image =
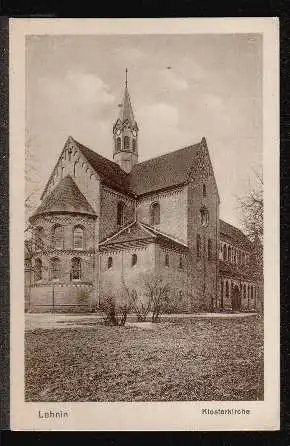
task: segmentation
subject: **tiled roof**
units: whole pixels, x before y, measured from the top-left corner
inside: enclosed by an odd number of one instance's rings
[[[225,236],[224,238],[230,239],[234,244],[239,246],[239,247],[244,249],[249,250],[253,249],[253,246],[251,242],[245,234],[239,229],[224,221],[220,219],[220,237],[222,240],[224,235]]]
[[[92,167],[97,173],[103,183],[112,188],[124,193],[130,193],[128,174],[121,169],[118,164],[100,155],[94,151],[86,147],[77,141],[72,138],[74,142],[85,157]]]
[[[163,241],[170,244],[178,245],[179,247],[186,248],[187,246],[175,239],[159,231],[157,231],[152,227],[146,224],[139,222],[135,221],[108,238],[103,240],[100,244],[100,248],[113,245],[137,241],[153,240],[158,241]]]
[[[194,163],[194,157],[201,145],[200,143],[194,145],[168,153],[140,163],[136,164],[129,175],[130,187],[137,195],[140,195],[175,186],[185,183],[187,181],[190,169]]]
[[[47,197],[43,201],[32,216],[43,214],[58,212],[66,212],[88,214],[93,215],[94,211],[71,177],[67,176],[62,179]]]

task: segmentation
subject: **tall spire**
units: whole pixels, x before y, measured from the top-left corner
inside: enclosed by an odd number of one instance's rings
[[[122,104],[120,104],[120,110],[118,119],[123,123],[127,120],[132,126],[136,125],[134,118],[134,115],[132,106],[129,93],[128,86],[128,70],[126,67],[125,76],[125,86]]]
[[[126,88],[128,84],[127,77],[128,70],[126,66],[126,75],[125,86]]]

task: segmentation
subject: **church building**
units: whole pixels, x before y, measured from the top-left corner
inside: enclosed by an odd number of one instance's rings
[[[41,196],[41,204],[30,218],[30,223],[33,230],[33,239],[25,243],[25,297],[26,311],[88,311],[97,309],[106,296],[121,296],[124,290],[135,291],[141,297],[144,293],[144,280],[153,277],[161,277],[169,286],[169,303],[173,311],[187,312],[202,311],[251,311],[257,308],[258,298],[253,270],[253,245],[241,231],[219,218],[220,197],[205,137],[194,144],[139,163],[138,125],[135,120],[126,79],[123,99],[117,119],[112,128],[113,153],[111,161],[69,136]]]

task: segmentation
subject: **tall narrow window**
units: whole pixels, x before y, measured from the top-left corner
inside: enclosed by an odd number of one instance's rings
[[[64,242],[63,235],[63,227],[59,225],[58,225],[54,227],[52,233],[52,244],[55,249],[62,249],[63,247]]]
[[[168,267],[169,267],[169,254],[165,254],[165,266]]]
[[[137,143],[136,139],[133,139],[132,143],[133,151],[134,152],[136,152],[137,147]]]
[[[222,279],[221,282],[221,308],[223,308],[223,304],[224,290],[224,284]]]
[[[58,280],[60,277],[60,261],[58,258],[54,258],[50,260],[50,280]]]
[[[129,136],[125,136],[124,139],[124,149],[125,151],[129,151],[130,149],[130,141]]]
[[[183,259],[181,255],[179,257],[179,268],[182,269],[183,269]]]
[[[243,294],[245,300],[246,298],[246,284],[244,284],[243,289]]]
[[[74,280],[80,280],[81,278],[81,259],[79,258],[73,258],[71,262],[71,279]]]
[[[201,226],[206,227],[208,226],[209,220],[209,213],[207,209],[206,208],[202,208],[200,211],[201,225]]]
[[[212,260],[213,255],[212,250],[213,250],[212,247],[212,240],[210,239],[208,239],[208,260]]]
[[[73,176],[76,177],[77,169],[77,162],[75,162],[74,165]]]
[[[124,203],[122,202],[118,202],[117,207],[117,224],[118,226],[122,226],[124,223]]]
[[[228,281],[226,281],[225,289],[225,293],[227,300],[229,297],[229,286]]]
[[[203,184],[203,197],[206,197],[207,194],[206,190],[206,186],[207,185]]]
[[[107,267],[109,269],[111,269],[113,265],[113,259],[110,255],[108,258]]]
[[[64,177],[64,167],[61,167],[61,179],[65,178]]]
[[[116,151],[121,151],[121,139],[119,136],[116,140]]]
[[[84,232],[82,228],[80,227],[76,227],[73,231],[73,245],[74,249],[83,249],[84,247]]]
[[[225,244],[223,246],[223,260],[226,261],[227,259],[227,248]]]
[[[154,203],[152,203],[150,210],[150,222],[152,226],[160,224],[160,204],[156,202]]]
[[[132,267],[136,265],[137,263],[137,254],[134,253],[132,256],[131,261],[131,265]]]
[[[200,258],[201,256],[201,238],[199,234],[197,234],[196,239],[196,248],[197,258]]]
[[[228,256],[228,261],[231,262],[231,249],[229,245],[228,247],[228,253],[227,258]]]
[[[40,281],[42,278],[42,263],[41,259],[37,258],[35,261],[35,281]]]

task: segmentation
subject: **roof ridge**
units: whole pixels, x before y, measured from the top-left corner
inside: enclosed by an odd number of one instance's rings
[[[138,222],[135,220],[123,228],[114,233],[113,235],[109,236],[101,241],[99,244],[100,245],[101,245],[107,242],[117,236],[120,235],[120,234],[131,226],[132,226],[136,223]]]
[[[155,157],[152,157],[148,159],[137,163],[134,167],[142,164],[152,160],[157,160],[163,157],[165,157],[177,152],[191,148],[195,147],[201,144],[201,142],[196,142],[198,143],[193,144],[177,149],[170,152],[165,153]]]
[[[145,226],[145,230],[146,229],[153,232],[156,235],[160,234],[160,235],[169,239],[175,242],[176,243],[180,244],[186,247],[188,247],[187,244],[186,244],[172,236],[162,232],[163,231],[158,230],[143,222],[139,222],[140,224]]]

